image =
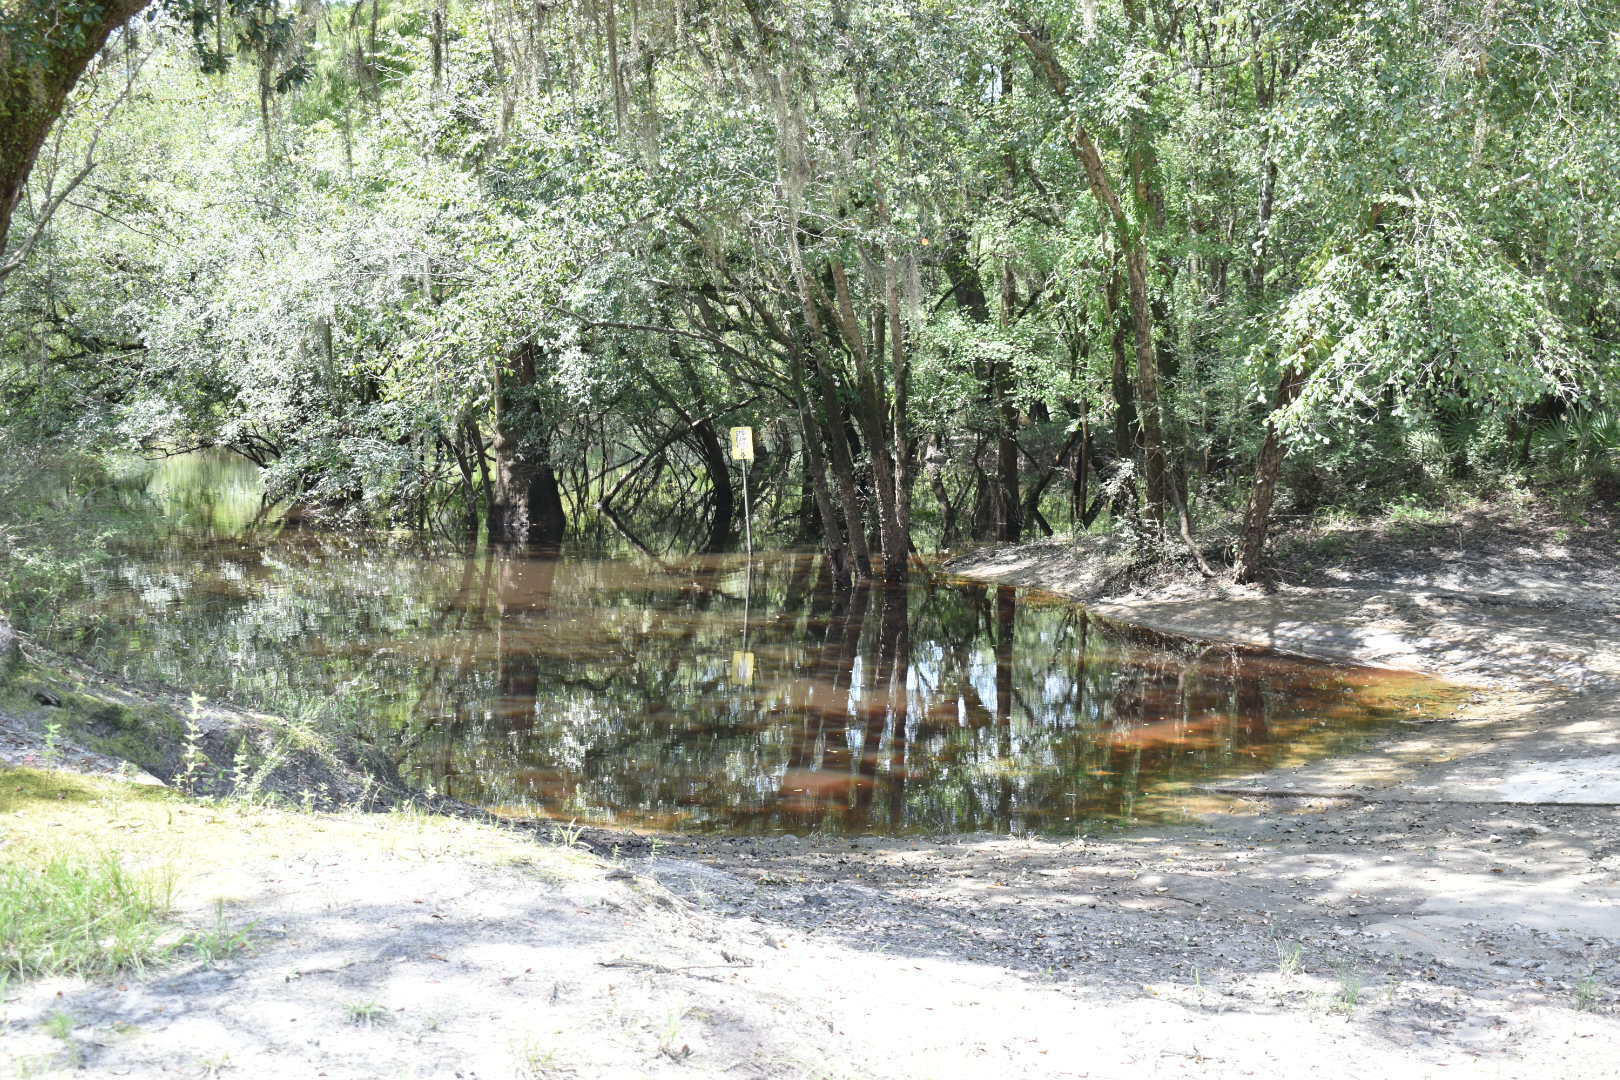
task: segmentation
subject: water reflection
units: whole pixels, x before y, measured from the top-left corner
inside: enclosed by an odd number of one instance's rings
[[[187,527],[131,540],[44,629],[45,635],[114,670],[350,726],[399,753],[409,774],[442,792],[507,811],[658,828],[758,831],[1075,830],[1095,821],[1172,813],[1178,786],[1330,751],[1382,725],[1427,686],[1413,679],[1213,648],[1168,644],[1099,624],[1072,606],[1027,600],[1010,589],[941,584],[840,594],[828,589],[818,558],[790,554],[756,561],[709,557],[670,562],[428,550],[379,537],[290,531],[269,535]]]

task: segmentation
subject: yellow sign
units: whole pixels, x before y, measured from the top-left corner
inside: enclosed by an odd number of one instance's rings
[[[734,650],[732,654],[731,671],[731,680],[734,685],[749,686],[753,684],[754,654],[750,651]]]
[[[755,456],[752,427],[734,427],[729,430],[730,438],[731,458],[735,461],[751,462],[755,460]]]

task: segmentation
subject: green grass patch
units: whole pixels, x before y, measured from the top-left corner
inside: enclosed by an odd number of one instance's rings
[[[108,856],[92,860],[57,858],[38,866],[0,864],[0,975],[8,979],[60,975],[93,976],[140,969],[165,957],[173,946],[161,942],[172,900],[172,884],[167,878],[130,874],[114,857]]]
[[[357,852],[406,864],[457,859],[484,866],[520,867],[540,881],[565,881],[598,865],[589,853],[535,842],[533,836],[407,808],[387,814],[297,812],[245,801],[188,798],[175,790],[46,769],[0,767],[0,984],[49,976],[107,976],[181,959],[222,964],[253,948],[253,927],[227,919],[227,904],[257,896],[266,877],[295,860],[353,857]],[[197,918],[203,902],[212,907],[212,919]]]

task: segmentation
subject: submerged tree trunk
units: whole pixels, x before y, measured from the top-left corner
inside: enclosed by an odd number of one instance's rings
[[[887,660],[886,683],[879,686],[889,717],[888,729],[890,736],[889,800],[890,824],[897,832],[904,821],[907,737],[909,722],[909,680],[910,658],[909,614],[905,592],[890,589],[884,596],[880,628],[880,662]]]
[[[535,652],[532,633],[534,625],[549,615],[558,560],[556,553],[534,556],[508,550],[498,556],[491,554],[490,559],[496,564],[497,582],[496,658],[499,695],[493,710],[498,723],[507,730],[527,731],[534,722],[536,701],[541,685],[541,657]]]
[[[494,467],[488,511],[488,528],[491,541],[553,547],[561,545],[568,525],[551,460],[551,430],[536,398],[537,347],[527,342],[516,350],[509,364],[497,372],[495,432],[491,445]]]
[[[709,532],[702,549],[709,553],[724,551],[731,545],[735,513],[735,499],[728,462],[713,422],[706,419],[694,425],[693,433],[700,449],[714,498],[714,505]]]
[[[566,532],[567,520],[547,446],[538,448],[543,458],[525,458],[524,453],[536,453],[533,443],[514,453],[511,442],[498,433],[492,445],[495,456],[493,495],[488,524],[492,541],[548,547],[560,547]]]

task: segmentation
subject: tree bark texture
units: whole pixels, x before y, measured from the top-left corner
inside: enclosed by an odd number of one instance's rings
[[[693,436],[698,443],[714,499],[709,533],[702,550],[711,553],[725,551],[731,546],[735,515],[735,498],[728,461],[714,424],[704,419],[693,428]]]
[[[113,0],[73,4],[26,2],[8,10],[7,28],[0,36],[0,253],[4,250],[14,213],[43,143],[65,105],[69,93],[112,33],[149,4],[151,0]]]
[[[561,546],[568,525],[551,460],[551,430],[535,399],[538,349],[530,342],[517,347],[509,363],[497,371],[495,434],[491,446],[495,464],[488,517],[489,536],[492,541],[550,547]]]

